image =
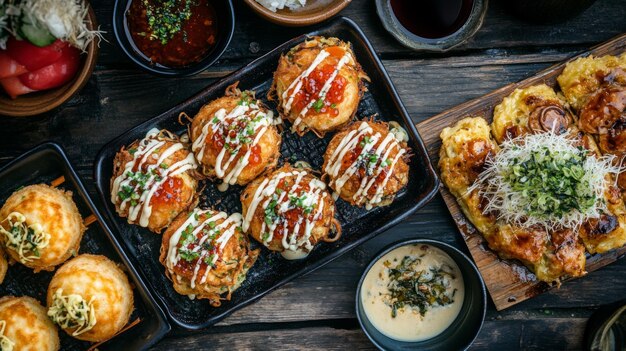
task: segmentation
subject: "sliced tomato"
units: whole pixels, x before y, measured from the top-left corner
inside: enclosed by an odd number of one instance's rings
[[[68,46],[63,49],[61,57],[58,60],[51,64],[42,68],[20,75],[19,78],[22,83],[31,89],[38,90],[42,90],[54,88],[62,85],[71,80],[78,71],[80,64],[80,51],[72,46]]]
[[[25,66],[21,65],[16,61],[9,57],[4,51],[0,51],[0,79],[17,76],[24,73],[28,72]]]
[[[8,78],[0,79],[0,83],[8,95],[14,100],[17,96],[29,93],[35,91],[35,90],[29,88],[23,84],[18,77],[10,77]]]
[[[28,71],[33,71],[49,65],[58,60],[61,56],[64,48],[71,46],[68,43],[58,40],[45,47],[39,47],[32,44],[25,40],[18,40],[12,37],[7,42],[7,54],[21,65],[25,66]]]

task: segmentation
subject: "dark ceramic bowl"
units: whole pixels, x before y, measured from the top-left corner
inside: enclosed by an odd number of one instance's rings
[[[217,27],[217,38],[215,46],[211,49],[203,59],[193,64],[183,67],[179,67],[173,68],[153,63],[136,47],[128,29],[126,21],[126,13],[130,6],[132,0],[116,0],[113,13],[113,28],[114,34],[119,45],[128,58],[141,68],[156,75],[171,77],[178,77],[194,75],[204,70],[217,61],[227,48],[233,36],[235,23],[234,9],[231,0],[213,0],[209,3],[215,8]]]
[[[376,7],[377,13],[385,29],[403,45],[414,50],[421,51],[444,52],[453,48],[469,40],[481,27],[488,7],[488,0],[473,0],[472,9],[465,23],[455,32],[447,36],[439,38],[425,38],[414,34],[405,28],[400,22],[394,13],[389,0],[376,0]]]
[[[366,335],[375,346],[382,350],[400,350],[445,351],[466,350],[473,342],[481,329],[486,313],[486,289],[479,271],[470,259],[460,251],[452,246],[443,242],[427,239],[412,239],[392,244],[377,254],[364,271],[358,285],[356,296],[356,311],[359,322]],[[369,320],[363,308],[361,298],[361,288],[366,275],[375,263],[383,256],[393,250],[400,247],[415,244],[426,244],[440,249],[450,256],[457,264],[463,276],[465,291],[465,297],[459,314],[451,325],[440,334],[430,339],[416,342],[409,342],[399,341],[386,336],[377,330]]]

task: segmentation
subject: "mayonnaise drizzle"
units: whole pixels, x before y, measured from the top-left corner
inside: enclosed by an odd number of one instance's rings
[[[261,208],[265,211],[272,200],[276,201],[275,211],[277,215],[274,219],[268,220],[269,224],[264,221],[261,228],[261,233],[268,233],[263,241],[266,246],[272,239],[275,231],[281,225],[283,231],[282,246],[286,251],[298,252],[304,250],[308,252],[314,247],[309,240],[316,221],[321,218],[324,208],[324,199],[327,195],[326,184],[315,178],[308,183],[309,187],[308,191],[300,193],[298,197],[302,198],[302,206],[306,208],[312,208],[315,212],[311,215],[300,216],[295,224],[291,233],[287,233],[289,223],[281,215],[295,207],[289,196],[296,196],[297,191],[301,186],[305,177],[308,173],[303,170],[294,170],[289,172],[281,172],[270,178],[265,178],[257,188],[243,220],[243,230],[247,231],[258,206],[261,204]],[[292,178],[289,183],[293,182],[289,190],[277,192],[277,187],[281,180],[286,178]],[[296,256],[288,255],[288,259]],[[299,234],[301,230],[303,232],[301,236]],[[303,255],[297,255],[299,259]]]
[[[192,242],[197,243],[191,251],[199,254],[195,264],[192,279],[190,279],[190,284],[191,288],[195,288],[197,280],[200,284],[204,284],[213,265],[218,261],[220,252],[223,250],[228,242],[235,233],[238,227],[241,227],[242,214],[236,213],[229,216],[224,212],[218,212],[211,210],[204,210],[195,208],[184,223],[178,228],[170,238],[168,251],[166,259],[166,265],[169,271],[173,272],[174,268],[181,258],[179,245],[184,231],[191,225],[193,229],[191,234],[194,238]],[[210,246],[215,246],[215,251],[205,249],[203,244],[209,240]],[[198,281],[198,272],[203,264],[206,265],[205,271]],[[209,214],[206,219],[200,222],[200,217],[205,214]],[[223,220],[219,225],[214,223],[219,220]],[[210,259],[210,263],[205,262],[205,258]],[[198,238],[198,233],[202,233],[202,237]]]
[[[361,122],[357,130],[352,130],[344,136],[337,147],[333,152],[324,170],[331,178],[330,184],[333,188],[337,197],[345,184],[356,172],[364,161],[365,167],[369,167],[366,171],[359,188],[353,195],[353,200],[358,204],[365,204],[368,210],[383,200],[384,189],[389,180],[394,168],[398,161],[406,151],[399,143],[393,133],[387,133],[384,139],[380,133],[373,134],[374,131],[367,122]],[[344,158],[348,152],[354,149],[360,141],[362,137],[370,136],[369,142],[365,143],[360,153],[350,165],[340,174]],[[388,165],[389,167],[382,182],[376,186],[376,190],[374,194],[370,199],[367,195],[369,190],[375,184],[378,177],[387,168],[382,166],[382,163],[387,163],[390,155],[394,149],[398,150],[395,156]],[[368,157],[376,157],[375,162],[365,162]],[[380,141],[377,148],[373,147]]]
[[[294,99],[298,92],[300,91],[305,80],[317,66],[318,66],[331,54],[324,49],[322,49],[315,58],[309,67],[296,78],[283,93],[281,101],[284,112],[288,114],[291,109]],[[351,55],[347,50],[335,67],[332,73],[322,86],[317,99],[312,99],[299,113],[292,126],[292,131],[296,131],[302,122],[302,118],[306,115],[308,111],[315,103],[319,99],[325,100],[327,94],[330,89],[332,84],[342,67],[347,63],[354,61]]]
[[[181,143],[174,143],[164,150],[160,149],[167,143],[158,137],[159,131],[152,129],[139,143],[133,155],[133,159],[125,164],[122,173],[114,179],[111,191],[111,201],[119,204],[119,209],[123,211],[129,204],[128,217],[129,221],[136,222],[139,216],[139,225],[144,227],[148,226],[152,208],[150,201],[153,195],[168,178],[177,176],[189,170],[197,168],[197,164],[192,153],[188,154],[186,158],[164,168],[162,164],[176,152],[186,147]],[[144,186],[137,182],[134,186],[130,184],[134,180],[128,173],[134,173],[133,168],[148,176]],[[133,194],[138,194],[139,198],[135,199],[128,197],[121,200],[119,192],[126,187],[130,187]],[[158,160],[152,164],[146,164],[150,158]]]
[[[214,117],[203,126],[200,136],[196,139],[192,145],[192,151],[196,154],[197,160],[201,162],[208,142],[209,130],[211,130],[211,135],[225,131],[226,137],[221,150],[216,159],[215,170],[216,176],[224,181],[225,186],[219,189],[225,192],[228,184],[232,185],[236,183],[241,173],[248,164],[252,148],[257,145],[264,134],[270,126],[277,123],[274,120],[272,111],[266,112],[262,111],[258,104],[244,102],[229,112],[223,108],[217,111]],[[232,138],[229,134],[229,127],[238,125],[242,121],[246,123],[246,127]],[[251,137],[255,135],[254,139],[250,142],[244,155],[238,158],[239,152],[246,143],[241,140],[246,139]],[[227,171],[236,159],[236,163],[227,174]]]

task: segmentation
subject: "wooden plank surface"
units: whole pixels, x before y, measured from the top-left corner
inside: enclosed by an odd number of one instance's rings
[[[471,254],[484,280],[493,301],[497,309],[501,310],[543,293],[553,287],[539,280],[520,262],[513,260],[502,260],[492,251],[488,249],[486,240],[468,220],[463,213],[455,198],[445,187],[441,187],[440,191],[447,206],[468,247]],[[428,151],[432,163],[436,165],[439,159],[438,155],[441,144],[440,133],[446,127],[451,126],[466,117],[484,117],[488,123],[492,123],[494,107],[502,102],[502,100],[516,89],[529,87],[539,84],[546,84],[557,91],[559,90],[556,80],[563,70],[567,62],[577,58],[573,57],[537,73],[521,82],[509,84],[474,100],[469,101],[419,123],[417,127]],[[626,50],[626,33],[608,41],[581,55],[592,54],[596,56],[611,55],[620,55]],[[586,260],[586,272],[592,272],[613,262],[620,256],[626,253],[626,246],[601,255],[593,255]]]
[[[364,29],[381,58],[415,123],[512,82],[519,81],[552,64],[626,31],[626,7],[623,0],[600,0],[579,17],[558,25],[532,25],[511,17],[497,0],[491,1],[485,25],[469,43],[445,54],[414,53],[397,44],[381,27],[371,0],[355,0],[341,13],[354,20]],[[237,20],[235,36],[225,55],[210,69],[194,77],[177,79],[158,78],[137,70],[116,46],[111,27],[112,0],[92,0],[99,21],[109,41],[102,44],[96,71],[83,91],[65,105],[45,115],[26,119],[0,117],[0,166],[41,141],[54,140],[63,144],[91,194],[95,196],[93,181],[93,161],[100,147],[129,128],[179,103],[224,75],[310,28],[286,29],[263,21],[239,1],[235,1]],[[280,347],[291,349],[374,349],[356,323],[354,304],[356,284],[367,263],[384,246],[402,239],[420,237],[442,240],[468,252],[442,199],[438,197],[398,226],[369,241],[326,267],[290,283],[254,304],[239,311],[209,330],[189,333],[178,330],[152,349],[156,350],[189,349],[274,349]],[[486,322],[472,349],[513,350],[579,350],[586,320],[597,306],[623,298],[626,290],[626,259],[498,313],[490,301]]]

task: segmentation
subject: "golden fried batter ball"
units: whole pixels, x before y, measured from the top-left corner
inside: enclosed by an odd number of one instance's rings
[[[387,123],[371,121],[360,121],[350,125],[332,138],[325,153],[323,167],[324,177],[328,177],[329,185],[341,198],[353,205],[364,206],[368,209],[378,206],[384,206],[390,204],[398,192],[407,184],[409,176],[409,168],[407,164],[409,150],[405,141],[399,139],[390,129]]]
[[[247,91],[241,92],[233,85],[227,89],[226,96],[217,99],[203,106],[193,120],[190,130],[193,151],[206,176],[221,179],[225,186],[234,184],[245,185],[265,171],[276,166],[280,153],[281,137],[276,127],[280,120],[274,118],[273,112],[268,110],[261,101],[254,98],[254,92]]]
[[[511,139],[529,133],[536,133],[549,131],[553,131],[558,134],[566,132],[568,128],[573,121],[572,117],[566,109],[565,104],[556,94],[553,89],[544,84],[541,84],[522,89],[517,89],[508,96],[504,98],[502,102],[494,108],[494,113],[492,125],[493,134],[497,142],[500,143],[507,139]]]
[[[43,184],[27,186],[16,191],[9,197],[0,211],[0,238],[10,258],[21,263],[37,272],[44,270],[51,271],[56,266],[64,262],[72,255],[78,252],[80,243],[85,227],[81,216],[74,202],[70,191],[65,191]]]
[[[237,289],[245,279],[247,272],[255,263],[259,250],[251,250],[249,240],[242,230],[242,221],[241,214],[237,213],[229,216],[224,212],[195,208],[192,212],[180,214],[168,228],[162,238],[160,261],[166,269],[166,274],[173,283],[175,290],[182,295],[187,295],[191,298],[209,299],[211,304],[216,307],[220,306],[222,299],[230,300],[231,293]]]
[[[327,132],[335,130],[347,124],[356,113],[363,90],[363,79],[369,80],[358,63],[352,50],[350,43],[344,42],[336,38],[312,37],[291,49],[280,58],[270,93],[270,99],[275,93],[279,103],[278,109],[282,117],[292,122],[292,131],[302,135],[310,130],[321,137]]]
[[[8,263],[5,251],[1,246],[0,248],[0,284],[2,284],[6,275],[8,268]]]
[[[619,57],[607,55],[608,56],[596,57],[592,55],[586,57],[582,57],[568,63],[561,74],[557,79],[563,93],[571,106],[577,110],[581,110],[588,101],[590,95],[594,93],[604,85],[607,80],[617,79],[624,83],[623,78],[611,75],[619,74],[620,70],[626,70],[626,54]]]
[[[333,242],[339,238],[341,231],[340,224],[334,217],[335,205],[331,195],[327,192],[325,183],[314,176],[309,168],[296,168],[288,164],[266,176],[258,178],[251,182],[241,194],[243,221],[243,230],[272,251],[279,251],[286,259],[295,259],[305,257],[319,241]]]
[[[187,145],[183,143],[174,135],[166,131],[151,131],[144,139],[136,141],[116,154],[111,182],[111,202],[115,204],[117,213],[121,216],[127,218],[129,224],[137,224],[154,232],[159,233],[165,227],[179,214],[191,206],[196,201],[197,181],[196,170],[197,164],[193,154],[188,150]]]
[[[112,260],[100,255],[82,254],[64,264],[54,275],[48,287],[47,296],[48,316],[69,335],[77,339],[94,342],[105,341],[117,334],[128,322],[134,307],[134,300],[132,288],[125,273]]]
[[[17,351],[55,351],[60,349],[60,343],[57,329],[47,316],[45,308],[36,300],[30,297],[23,297],[5,296],[0,299],[0,343],[12,346],[12,350]]]

